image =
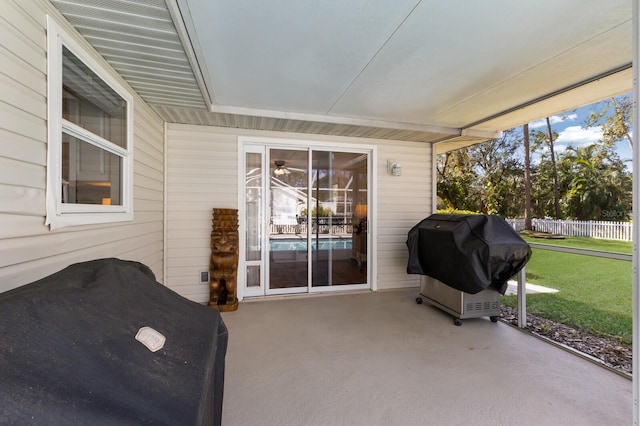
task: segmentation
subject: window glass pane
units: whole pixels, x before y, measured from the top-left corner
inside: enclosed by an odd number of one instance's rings
[[[247,271],[246,286],[247,288],[256,287],[260,287],[260,265],[251,265],[247,267]]]
[[[262,154],[258,153],[246,153],[246,218],[246,260],[261,260],[262,256]]]
[[[126,120],[126,101],[65,47],[63,47],[63,106],[63,118],[121,147],[126,148],[127,125]]]
[[[122,205],[122,158],[81,140],[63,133],[62,138],[62,192],[61,201],[65,203],[86,204]]]

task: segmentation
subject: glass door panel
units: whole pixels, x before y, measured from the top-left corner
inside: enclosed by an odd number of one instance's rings
[[[255,295],[259,296],[265,294],[263,274],[264,215],[263,190],[263,165],[264,149],[253,147],[257,152],[245,152],[245,159],[245,228],[245,247],[244,254],[246,270],[245,275],[245,294],[249,296]]]
[[[361,284],[367,283],[367,222],[367,190],[368,180],[367,173],[368,161],[367,154],[360,153],[313,150],[312,155],[311,186],[311,210],[310,221],[311,227],[312,287]]]
[[[308,150],[280,149],[271,148],[269,152],[269,200],[268,215],[269,290],[276,290],[271,293],[294,292],[308,292],[308,242],[307,221],[308,183],[309,176],[308,169]]]

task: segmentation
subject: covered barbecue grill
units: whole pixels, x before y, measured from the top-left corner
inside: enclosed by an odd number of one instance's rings
[[[458,318],[466,318],[474,316],[490,316],[493,321],[498,319],[500,294],[506,290],[508,280],[524,267],[531,255],[531,248],[502,217],[492,215],[434,214],[423,220],[411,229],[408,234],[407,245],[410,254],[406,273],[423,275],[421,282],[421,297],[416,300],[421,303],[422,297]]]

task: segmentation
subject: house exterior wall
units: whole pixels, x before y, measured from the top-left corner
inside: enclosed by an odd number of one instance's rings
[[[105,257],[115,257],[143,262],[153,270],[159,281],[163,281],[164,122],[134,93],[134,221],[92,226],[73,227],[52,231],[45,225],[45,198],[47,134],[46,15],[50,15],[92,53],[93,57],[111,69],[106,63],[73,29],[47,1],[2,0],[0,9],[0,291],[5,291],[38,279],[76,262]],[[126,83],[113,71],[112,75],[126,87]]]
[[[265,132],[203,126],[167,124],[167,162],[166,285],[186,297],[198,302],[209,301],[209,284],[199,282],[199,273],[209,269],[210,239],[213,208],[238,208],[238,173],[239,137],[279,138],[299,141],[375,146],[377,150],[377,176],[375,200],[377,207],[377,237],[372,241],[376,245],[377,289],[386,289],[419,286],[418,276],[405,274],[408,255],[405,243],[408,230],[432,211],[432,145],[423,143],[357,138],[349,138],[278,132]],[[392,158],[402,165],[402,176],[392,177],[387,172],[387,158]]]

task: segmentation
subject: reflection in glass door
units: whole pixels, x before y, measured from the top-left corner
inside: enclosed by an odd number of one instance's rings
[[[367,155],[360,153],[325,151],[312,151],[311,209],[312,233],[311,237],[312,259],[312,287],[341,286],[367,283],[367,222]]]
[[[306,208],[308,200],[309,150],[281,149],[269,149],[269,203],[268,210],[269,230],[268,235],[269,269],[268,293],[291,293],[308,291],[308,236],[306,222]]]

